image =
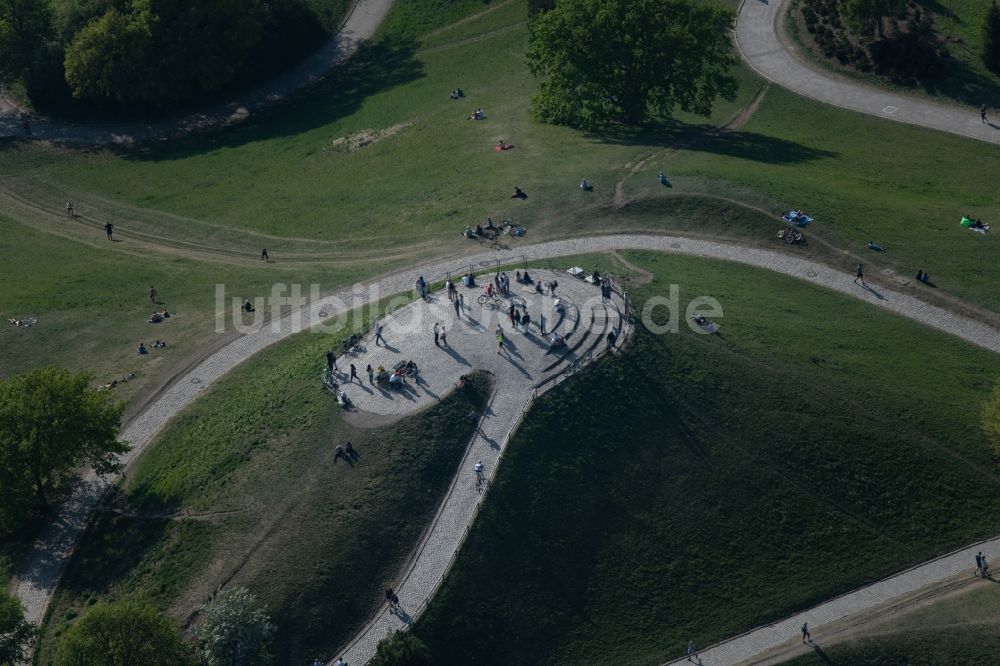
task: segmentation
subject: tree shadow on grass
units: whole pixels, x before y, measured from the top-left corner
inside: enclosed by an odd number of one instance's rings
[[[637,127],[617,126],[607,126],[591,133],[590,137],[597,141],[614,144],[655,146],[708,153],[771,164],[796,164],[836,157],[840,154],[835,151],[817,148],[780,138],[742,130],[729,130],[707,124],[692,124],[670,121]]]
[[[211,133],[201,133],[171,142],[169,146],[150,145],[139,150],[122,150],[123,157],[141,160],[155,161],[179,159],[223,148],[234,148],[249,143],[296,135],[326,125],[356,112],[369,96],[424,77],[423,64],[415,58],[417,44],[414,40],[389,36],[363,44],[351,58],[332,70],[329,76],[316,85],[292,95],[274,108],[261,112],[241,125]]]
[[[139,500],[116,490],[101,505],[82,538],[64,577],[60,582],[60,588],[74,597],[87,592],[103,593],[135,571],[149,552],[164,540],[177,507],[176,501],[153,500],[147,496]]]

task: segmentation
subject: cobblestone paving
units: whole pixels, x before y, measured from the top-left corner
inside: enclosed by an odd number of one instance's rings
[[[775,271],[860,299],[995,352],[1000,352],[1000,331],[930,305],[900,292],[862,287],[853,283],[853,276],[818,263],[772,251],[673,236],[639,235],[607,235],[522,246],[515,252],[481,252],[462,259],[427,264],[386,277],[374,283],[340,291],[260,327],[233,341],[181,376],[125,428],[122,436],[135,447],[126,458],[131,461],[163,427],[167,421],[196,399],[202,390],[252,355],[298,331],[323,324],[332,316],[373,302],[386,296],[412,290],[415,276],[422,273],[429,283],[443,279],[446,274],[459,275],[470,266],[483,269],[499,262],[515,263],[614,250],[640,249],[725,260]],[[36,543],[16,581],[15,594],[25,603],[27,617],[36,624],[42,619],[60,575],[91,512],[101,498],[110,481],[88,477],[73,490],[72,496]],[[505,435],[494,431],[489,417],[483,424],[488,437],[500,443]],[[504,389],[504,376],[498,376],[499,396]],[[413,599],[404,599],[404,608],[413,610]],[[504,413],[497,416],[496,424],[511,415]],[[513,339],[520,349],[524,343],[515,335]],[[572,279],[560,280],[562,290]],[[453,339],[459,344],[461,335]]]
[[[982,123],[978,108],[936,102],[913,95],[895,94],[877,87],[856,82],[807,62],[796,46],[784,44],[777,31],[782,29],[776,22],[786,9],[786,0],[744,0],[739,11],[736,28],[736,43],[744,59],[764,78],[806,97],[835,106],[898,122],[915,125],[994,143],[1000,143],[1000,127],[995,123]]]
[[[915,591],[926,585],[960,575],[974,576],[976,553],[982,551],[992,563],[1000,554],[1000,537],[954,552],[823,603],[813,608],[775,623],[758,628],[698,652],[699,662],[705,666],[729,666],[750,661],[756,656],[790,641],[801,642],[801,625],[808,622],[811,631],[851,615],[872,609],[886,602]],[[690,663],[685,657],[667,663],[673,665]],[[687,646],[678,646],[678,652],[685,650]]]

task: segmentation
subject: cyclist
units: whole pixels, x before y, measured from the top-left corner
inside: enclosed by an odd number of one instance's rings
[[[478,461],[474,466],[474,470],[476,475],[477,480],[477,484],[481,484],[484,480],[484,466],[482,461]]]

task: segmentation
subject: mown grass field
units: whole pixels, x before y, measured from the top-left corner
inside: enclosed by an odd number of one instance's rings
[[[1000,367],[996,356],[852,300],[779,276],[725,264],[644,253],[624,253],[634,264],[655,274],[655,280],[634,290],[639,302],[679,284],[682,308],[694,296],[711,295],[722,303],[721,336],[697,336],[681,323],[681,334],[658,336],[640,331],[627,349],[539,399],[512,441],[489,498],[449,578],[415,629],[441,664],[482,663],[576,664],[580,663],[653,664],[681,655],[689,637],[702,646],[782,616],[996,531],[990,516],[1000,505],[1000,485],[995,460],[978,429],[979,412]]]
[[[101,508],[59,588],[46,623],[36,663],[50,664],[62,632],[86,607],[99,601],[135,595],[166,611],[183,626],[221,585],[247,585],[267,604],[278,629],[274,648],[280,663],[299,664],[332,654],[377,608],[450,483],[473,429],[467,414],[481,410],[491,391],[490,376],[480,373],[466,390],[446,396],[436,406],[398,422],[373,429],[351,426],[320,381],[323,353],[332,344],[330,335],[303,333],[245,364],[174,421],[139,459],[117,494]],[[361,456],[354,465],[333,461],[334,447],[350,440]]]

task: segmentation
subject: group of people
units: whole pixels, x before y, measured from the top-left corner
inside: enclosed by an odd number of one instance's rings
[[[148,319],[148,323],[160,323],[171,316],[169,312],[165,309],[161,309],[153,312]]]
[[[481,108],[476,108],[473,112],[469,114],[468,119],[477,121],[485,119],[485,111]]]
[[[493,283],[497,291],[503,296],[508,296],[510,292],[510,280],[509,275],[505,272],[500,272],[495,275]]]
[[[916,276],[916,280],[920,282],[925,284],[929,284],[930,282],[929,274],[925,272],[921,269],[918,269]]]
[[[451,92],[450,97],[453,100],[465,97],[464,92],[461,88],[456,88]]]
[[[144,355],[149,353],[147,348],[144,343],[145,342],[140,342],[137,348],[137,355]],[[162,340],[156,339],[152,346],[155,349],[165,348],[168,344]]]

